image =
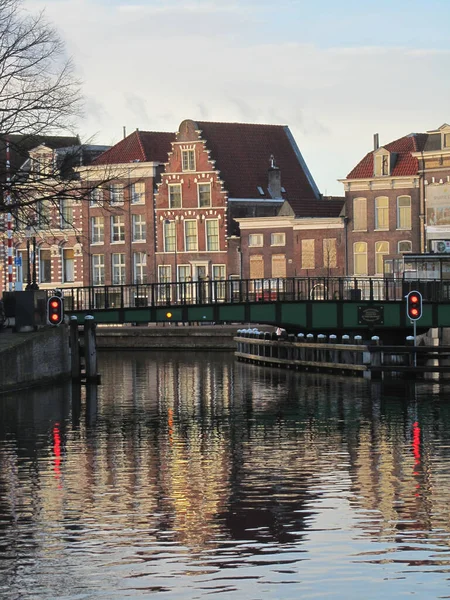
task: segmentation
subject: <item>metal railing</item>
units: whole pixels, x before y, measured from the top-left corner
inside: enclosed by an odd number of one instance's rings
[[[176,305],[203,305],[223,303],[235,303],[307,301],[343,301],[347,302],[378,301],[386,302],[403,300],[406,294],[412,290],[420,291],[425,301],[435,302],[450,301],[450,281],[434,280],[413,280],[386,278],[313,277],[309,278],[220,280],[188,282],[123,285],[112,285],[64,288],[65,309],[69,311],[100,309],[115,309]]]

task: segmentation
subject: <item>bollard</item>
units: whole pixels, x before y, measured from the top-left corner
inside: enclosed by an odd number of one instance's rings
[[[298,347],[298,360],[300,361],[304,361],[305,359],[305,349],[304,347],[300,347],[299,349]],[[297,336],[297,343],[303,344],[305,341],[305,334],[301,333],[300,332]]]
[[[306,360],[312,362],[316,361],[315,360],[315,350],[312,348],[306,348]],[[306,339],[307,343],[310,344],[314,343],[314,335],[312,334],[307,334]]]
[[[406,364],[409,366],[416,366],[417,362],[415,351],[410,353],[406,356],[407,359]],[[409,347],[415,347],[415,340],[414,336],[407,336],[406,339],[406,346]]]
[[[341,362],[344,364],[349,364],[351,360],[351,356],[349,351],[343,349],[341,352]],[[341,343],[347,346],[350,342],[350,336],[346,334],[344,334],[341,339]]]
[[[98,379],[97,372],[96,336],[95,331],[96,325],[94,321],[94,317],[90,315],[86,315],[84,322],[84,353],[85,359],[86,381],[94,381]]]
[[[317,362],[323,363],[328,361],[326,355],[327,351],[323,349],[321,349],[317,351]],[[317,337],[317,343],[324,344],[326,343],[326,336],[323,334],[318,334]]]
[[[364,354],[363,359],[364,363],[369,367],[381,367],[383,363],[383,357],[382,352],[378,351],[370,351]],[[381,370],[368,370],[364,374],[365,378],[381,379],[383,375]],[[377,336],[372,336],[370,342],[370,346],[381,346],[380,338]]]
[[[71,316],[69,324],[69,338],[71,354],[71,376],[73,380],[79,380],[81,372],[80,363],[80,345],[79,338],[78,321],[76,316]]]
[[[363,357],[362,356],[362,352],[356,351],[354,351],[354,364],[358,364],[358,365],[362,364]],[[362,345],[362,336],[358,335],[354,335],[354,344],[357,345]]]
[[[329,352],[329,358],[330,362],[335,363],[335,364],[339,362],[339,358],[338,354],[339,354],[338,350],[334,349],[330,349]],[[335,334],[331,334],[328,339],[328,343],[331,345],[336,345],[337,343],[337,337]]]

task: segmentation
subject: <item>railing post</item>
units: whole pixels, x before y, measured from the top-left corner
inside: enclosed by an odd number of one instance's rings
[[[93,381],[97,379],[97,364],[96,341],[95,329],[96,327],[93,316],[87,315],[84,321],[84,350],[86,374],[86,381]]]
[[[78,321],[76,316],[71,316],[69,323],[69,337],[71,353],[71,374],[72,380],[80,380],[80,349],[79,338]]]

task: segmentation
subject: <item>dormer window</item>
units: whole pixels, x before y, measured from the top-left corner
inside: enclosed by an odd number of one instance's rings
[[[375,154],[375,162],[374,166],[375,176],[386,176],[390,174],[389,163],[389,153],[383,153],[381,154]]]
[[[450,132],[443,134],[443,148],[448,149],[450,148]]]

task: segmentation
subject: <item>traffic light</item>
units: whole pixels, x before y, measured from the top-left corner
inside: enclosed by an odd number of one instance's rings
[[[53,295],[49,298],[47,304],[47,314],[48,322],[53,325],[58,325],[62,323],[64,318],[63,301],[61,297]]]
[[[410,291],[407,296],[407,315],[410,319],[414,321],[420,319],[422,315],[422,296],[420,292],[414,291]]]

